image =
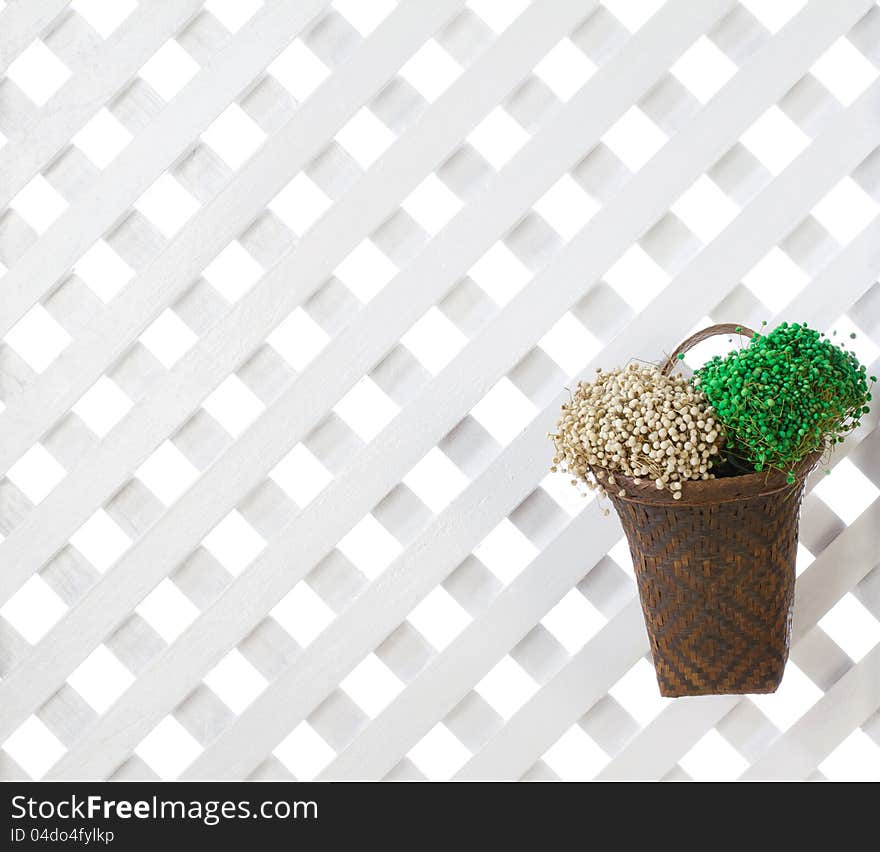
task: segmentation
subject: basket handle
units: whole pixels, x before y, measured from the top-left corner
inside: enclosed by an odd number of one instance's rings
[[[666,360],[661,370],[664,375],[669,375],[677,362],[679,355],[685,353],[702,341],[717,335],[739,334],[751,339],[756,333],[744,325],[731,323],[713,325],[695,333],[680,344]]]

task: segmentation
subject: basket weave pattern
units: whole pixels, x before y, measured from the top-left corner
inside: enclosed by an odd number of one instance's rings
[[[642,502],[611,496],[630,544],[660,691],[663,696],[774,692],[779,685],[788,656],[794,591],[798,520],[803,487],[803,479],[797,487],[762,495],[760,486],[753,496],[727,502],[688,505]]]

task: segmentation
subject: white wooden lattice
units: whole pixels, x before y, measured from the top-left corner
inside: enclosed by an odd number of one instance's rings
[[[802,320],[847,334],[874,373],[880,344],[880,9],[867,0],[533,0],[7,0],[0,16],[0,337],[0,778],[529,778],[880,777],[880,439],[875,411],[833,458],[831,476],[816,475],[804,504],[792,661],[776,696],[661,700],[656,690],[627,550],[618,523],[547,472],[550,430],[571,377],[636,357],[654,359],[708,321]]]

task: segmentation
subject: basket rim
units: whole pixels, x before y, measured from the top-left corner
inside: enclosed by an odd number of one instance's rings
[[[704,480],[684,481],[680,500],[675,500],[667,489],[657,490],[652,480],[644,480],[638,486],[633,479],[618,472],[614,472],[615,485],[609,489],[609,496],[614,501],[661,506],[694,506],[743,501],[801,487],[804,481],[817,464],[823,453],[817,451],[801,460],[794,468],[796,483],[789,483],[785,474],[775,469],[747,474]],[[618,496],[618,486],[627,492],[623,497]],[[601,468],[593,468],[594,473]]]

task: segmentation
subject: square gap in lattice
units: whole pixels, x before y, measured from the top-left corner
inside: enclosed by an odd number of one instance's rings
[[[38,643],[67,611],[67,606],[48,584],[37,574],[33,574],[0,609],[0,616],[31,645]]]
[[[39,235],[44,234],[55,222],[68,207],[67,202],[42,175],[37,175],[28,182],[12,199],[9,205],[10,209],[14,211]]]
[[[311,587],[306,581],[300,581],[281,599],[269,613],[291,637],[302,647],[309,645],[335,618],[335,613]]]
[[[534,74],[547,85],[556,96],[565,103],[592,77],[596,70],[596,66],[570,38],[565,37],[552,48],[539,62],[535,67]]]
[[[254,422],[265,409],[265,404],[234,374],[227,377],[202,403],[202,407],[233,437],[238,437]]]
[[[185,596],[171,579],[165,578],[141,602],[134,611],[149,624],[167,644],[171,644],[193,623],[200,613],[199,609]]]
[[[608,763],[610,758],[588,734],[577,724],[569,728],[542,756],[542,760],[563,781],[577,781],[590,780],[596,777]]]
[[[749,698],[759,709],[780,731],[785,732],[813,706],[825,693],[790,659],[786,664],[783,680],[775,693],[749,696]]]
[[[38,504],[48,496],[65,476],[66,471],[44,446],[38,443],[34,445],[15,462],[7,472],[6,477],[34,505]]]
[[[394,401],[384,393],[373,380],[365,376],[334,406],[333,411],[348,424],[355,433],[365,442],[372,441],[398,413],[400,409]]]
[[[774,34],[780,30],[806,4],[806,0],[773,0],[772,4],[764,0],[739,0],[740,5],[744,7],[765,27]]]
[[[427,101],[432,102],[443,94],[462,72],[462,68],[434,38],[427,41],[402,67],[399,74],[423,96]]]
[[[135,0],[115,0],[111,2],[104,0],[73,0],[71,8],[84,18],[96,31],[103,39],[107,39],[130,15],[137,7]]]
[[[179,449],[170,441],[166,440],[147,458],[135,472],[135,476],[167,507],[175,502],[198,478],[199,471]]]
[[[106,646],[101,644],[68,676],[67,683],[99,714],[103,714],[135,680],[132,674]]]
[[[167,716],[135,747],[135,754],[139,757],[163,780],[175,780],[199,755],[203,749],[196,739],[172,716]]]
[[[442,586],[437,586],[408,614],[407,620],[436,650],[442,651],[471,623],[471,617]]]
[[[505,29],[519,17],[529,4],[528,0],[468,0],[467,5],[471,10],[497,33],[501,33]]]
[[[133,405],[132,401],[114,381],[103,375],[77,402],[71,410],[80,418],[97,437],[104,438],[119,421],[126,415]]]
[[[503,719],[508,720],[538,691],[538,683],[509,655],[503,658],[475,685],[474,689]]]
[[[204,270],[202,275],[228,302],[234,303],[250,290],[263,275],[264,269],[242,245],[239,241],[233,239]]]
[[[828,779],[832,781],[880,781],[880,745],[860,728],[857,728],[836,747],[818,766],[818,771]]]
[[[740,142],[774,175],[779,175],[810,143],[810,137],[805,133],[778,107],[774,105],[767,110],[741,135]]]
[[[669,282],[669,276],[639,244],[630,247],[624,254],[603,276],[605,283],[609,285],[636,311],[641,311],[662,292]]]
[[[268,205],[268,209],[278,216],[296,235],[302,237],[332,205],[332,201],[305,172],[300,172],[277,194]]]
[[[103,509],[99,509],[70,537],[70,544],[100,572],[104,573],[130,548],[132,541],[129,537],[111,518]]]
[[[103,240],[99,240],[74,264],[73,271],[104,303],[108,303],[134,276],[134,270]]]
[[[880,207],[851,177],[846,177],[836,184],[811,210],[811,214],[832,236],[840,245],[846,245],[854,239],[877,217]]]
[[[308,98],[330,74],[330,70],[305,44],[301,39],[295,39],[267,68],[269,74],[277,80],[297,101],[301,102]]]
[[[838,99],[845,107],[854,102],[877,77],[880,72],[874,64],[844,36],[840,36],[810,68],[810,73]]]
[[[37,716],[32,715],[19,726],[3,744],[3,749],[34,781],[39,779],[66,753],[66,748]]]
[[[304,444],[299,443],[272,469],[270,476],[293,501],[301,508],[309,504],[332,480],[333,476],[314,454],[308,450]]]
[[[264,690],[269,682],[237,649],[233,649],[205,676],[204,682],[236,715],[240,715]]]
[[[858,662],[880,642],[880,622],[852,593],[847,593],[818,621],[818,625],[853,661]]]
[[[265,140],[267,134],[236,104],[231,104],[217,117],[201,135],[202,141],[206,143],[234,170],[238,170],[249,159]]]
[[[374,653],[369,653],[341,682],[339,687],[371,718],[376,718],[404,688],[404,684]]]
[[[503,242],[498,241],[468,270],[468,275],[498,306],[504,306],[531,280],[532,275],[530,271]]]
[[[280,354],[291,367],[300,372],[317,356],[330,340],[330,336],[323,329],[302,307],[297,307],[267,338],[267,343]]]
[[[880,496],[880,490],[849,458],[842,458],[829,475],[821,477],[813,492],[817,496],[839,517],[847,524],[851,524]]]
[[[133,139],[132,134],[116,118],[108,109],[102,108],[72,139],[73,144],[88,157],[91,162],[100,169],[105,169]]]
[[[401,543],[370,513],[356,524],[337,544],[338,549],[369,579],[373,579],[385,571],[392,561],[398,557],[403,550]]]
[[[450,780],[465,764],[471,758],[471,753],[453,733],[442,723],[438,723],[408,752],[407,757],[425,777],[431,780]]]
[[[195,213],[199,208],[199,203],[171,174],[166,172],[157,179],[140,197],[135,203],[135,208],[149,220],[162,234],[167,239],[172,238]]]
[[[709,243],[724,230],[737,215],[740,209],[709,177],[703,175],[683,193],[671,207],[671,211],[704,243]]]
[[[294,776],[297,780],[304,781],[314,780],[323,769],[335,758],[336,754],[329,744],[304,720],[273,750],[273,754]]]
[[[501,170],[529,139],[529,134],[502,106],[493,109],[467,137],[467,141],[485,158],[496,171]]]
[[[164,43],[140,69],[139,76],[166,102],[172,100],[199,71],[200,67],[190,54],[173,38]]]
[[[418,185],[402,203],[402,207],[432,238],[441,231],[446,225],[463,207],[461,200],[435,174],[431,174]]]
[[[46,45],[42,40],[35,40],[23,51],[15,59],[8,67],[5,75],[37,106],[42,106],[52,97],[71,76],[71,71]]]
[[[587,330],[581,321],[570,312],[566,312],[539,341],[539,346],[562,370],[566,377],[572,379],[576,378],[593,359],[598,356],[602,349],[601,343],[591,332]]]
[[[638,172],[657,152],[667,141],[667,135],[636,106],[632,106],[601,138],[602,142],[618,157],[631,172]]]
[[[333,0],[333,6],[346,20],[352,26],[365,38],[371,34],[391,13],[396,7],[396,0],[373,0],[367,4],[360,0]]]
[[[473,553],[502,583],[509,584],[541,552],[510,520],[505,518],[474,548]]]
[[[537,406],[506,377],[502,377],[487,393],[468,413],[502,446],[510,444],[531,422],[538,413]]]
[[[337,133],[334,138],[364,170],[369,169],[395,141],[396,136],[368,107],[362,107]]]
[[[238,32],[263,6],[263,0],[207,0],[204,8],[210,12],[232,33]]]
[[[566,173],[534,204],[533,208],[565,241],[571,240],[592,218],[599,209],[601,205],[585,192],[581,187],[570,175]]]
[[[671,73],[703,104],[707,103],[728,81],[738,70],[737,65],[706,36],[700,36],[697,40],[670,68]]]
[[[469,484],[468,477],[438,448],[434,446],[408,473],[402,480],[433,513],[438,514],[448,506]]]
[[[571,589],[539,622],[556,638],[569,654],[575,654],[604,626],[607,620],[578,589]]]
[[[710,729],[679,761],[679,766],[693,779],[699,781],[735,781],[749,766],[748,762],[716,729]]]
[[[254,561],[266,546],[265,541],[237,510],[233,510],[204,537],[202,544],[215,559],[235,577]]]
[[[365,239],[334,269],[334,274],[363,304],[371,301],[397,274],[398,268],[377,246],[371,239]]]
[[[37,373],[43,373],[70,343],[71,339],[67,333],[42,305],[36,304],[5,334],[4,341]]]
[[[438,307],[431,307],[401,338],[401,342],[431,374],[436,375],[462,350],[468,340]]]
[[[780,314],[808,284],[811,278],[802,268],[795,263],[787,253],[778,247],[775,247],[742,278],[742,282],[769,310],[773,314]]]
[[[642,727],[646,727],[667,707],[674,701],[670,698],[664,698],[660,694],[653,665],[642,656],[614,685],[608,692]]]

